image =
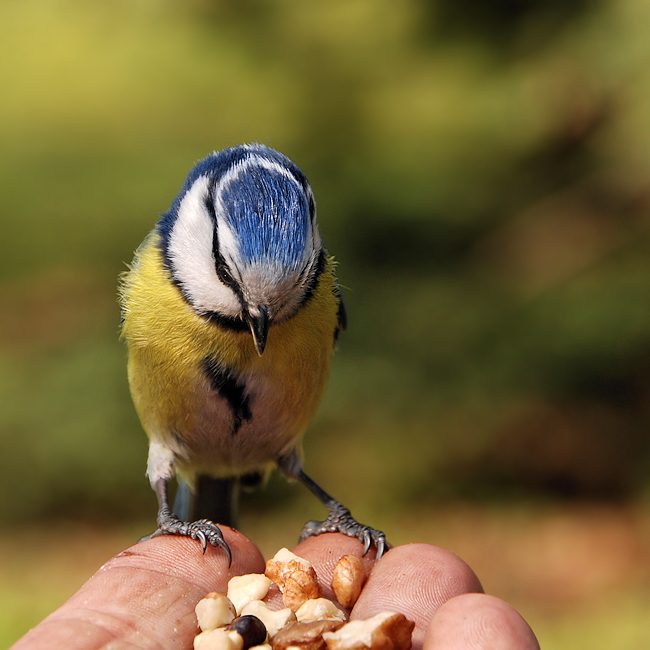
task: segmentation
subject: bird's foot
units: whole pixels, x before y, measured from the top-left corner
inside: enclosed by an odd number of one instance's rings
[[[208,543],[214,547],[220,547],[225,551],[229,567],[233,558],[229,547],[219,527],[211,521],[207,519],[202,519],[192,522],[187,522],[180,520],[169,508],[163,508],[157,517],[158,529],[153,533],[140,541],[163,535],[176,535],[189,537],[200,542],[204,554],[207,548]]]
[[[376,556],[378,560],[390,546],[386,540],[385,534],[381,531],[360,523],[355,520],[348,509],[339,504],[330,510],[330,513],[326,521],[310,521],[304,526],[299,541],[328,532],[339,532],[358,539],[362,542],[364,556],[368,551],[373,543],[377,552]]]

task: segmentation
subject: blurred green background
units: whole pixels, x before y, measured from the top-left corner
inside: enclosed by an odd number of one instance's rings
[[[167,209],[192,164],[212,150],[256,140],[278,149],[297,162],[313,183],[325,243],[337,258],[351,325],[340,344],[326,398],[306,440],[307,470],[360,516],[385,529],[395,543],[418,539],[448,546],[487,571],[486,590],[512,598],[548,648],[647,647],[650,637],[643,614],[650,602],[650,140],[650,0],[186,0],[112,0],[98,4],[73,0],[3,0],[0,4],[0,299],[0,544],[15,560],[0,570],[0,602],[14,603],[0,623],[0,640],[12,641],[73,590],[104,559],[152,528],[156,502],[144,476],[146,443],[129,399],[115,290],[118,276],[159,214]],[[322,514],[312,498],[275,477],[266,491],[246,499],[243,529],[257,541],[274,529],[272,517],[286,518],[287,533],[276,542],[290,545],[304,520]],[[566,598],[551,581],[540,596],[533,587],[550,566],[566,579],[589,548],[594,562],[580,567],[585,589]],[[36,552],[49,553],[48,591],[34,604],[35,577],[25,577]],[[591,598],[597,590],[616,592],[618,605]],[[88,547],[99,549],[86,568],[77,558]],[[70,555],[63,548],[72,538],[87,540]],[[56,545],[43,540],[42,524],[58,536]]]

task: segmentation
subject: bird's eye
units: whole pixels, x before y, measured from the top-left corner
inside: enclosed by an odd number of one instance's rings
[[[218,276],[222,283],[228,286],[233,287],[236,283],[230,272],[227,268],[224,263],[218,263],[216,266],[216,271]]]

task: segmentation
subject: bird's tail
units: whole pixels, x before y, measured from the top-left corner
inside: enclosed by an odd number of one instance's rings
[[[207,475],[200,475],[195,478],[194,489],[184,481],[180,479],[174,503],[174,513],[183,521],[195,521],[201,519],[208,519],[217,524],[222,524],[235,528],[238,524],[238,510],[240,489],[249,490],[258,486],[263,481],[263,473],[253,472],[238,477],[218,478]]]
[[[201,519],[208,519],[216,523],[233,527],[237,527],[238,511],[239,483],[237,477],[217,478],[205,475],[200,475],[196,478],[194,490],[184,481],[180,479],[174,503],[174,513],[183,521],[195,521]]]

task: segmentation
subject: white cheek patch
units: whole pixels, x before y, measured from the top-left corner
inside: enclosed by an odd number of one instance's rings
[[[218,312],[226,316],[235,317],[242,313],[239,301],[231,289],[222,283],[217,276],[212,249],[214,228],[213,222],[204,205],[204,199],[209,193],[209,179],[205,176],[200,176],[183,198],[178,209],[178,214],[171,231],[168,246],[168,254],[172,265],[174,278],[179,282],[192,305],[199,312]]]
[[[222,218],[217,214],[218,226],[218,243],[219,253],[223,258],[231,272],[239,269],[243,267],[238,245],[233,232],[227,221]]]

